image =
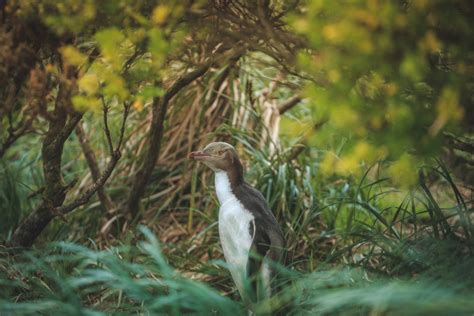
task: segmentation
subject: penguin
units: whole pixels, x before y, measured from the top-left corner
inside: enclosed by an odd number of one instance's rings
[[[187,158],[202,162],[215,172],[215,186],[216,194],[220,204],[218,219],[219,237],[228,268],[239,292],[245,303],[252,306],[258,301],[271,296],[272,288],[271,282],[275,275],[275,265],[269,262],[282,262],[285,242],[282,231],[277,221],[263,195],[244,180],[244,173],[242,164],[234,147],[226,142],[214,142],[207,145],[203,150],[191,152]]]

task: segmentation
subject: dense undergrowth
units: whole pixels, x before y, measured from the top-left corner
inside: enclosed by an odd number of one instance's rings
[[[420,169],[420,183],[410,190],[396,190],[378,165],[369,167],[364,175],[345,179],[325,177],[319,174],[317,155],[308,149],[294,161],[288,159],[288,153],[280,152],[270,161],[268,153],[253,149],[252,138],[242,135],[237,137],[245,156],[252,157],[253,166],[246,177],[263,192],[283,227],[288,242],[287,265],[280,268],[281,291],[269,301],[260,303],[259,312],[277,311],[286,314],[420,315],[473,314],[474,273],[472,201],[466,200],[441,162]],[[101,246],[91,239],[75,238],[77,232],[60,241],[67,232],[80,225],[85,212],[78,212],[56,237],[56,242],[46,243],[28,251],[2,250],[0,265],[0,314],[8,314],[153,314],[246,314],[222,261],[218,244],[215,212],[205,214],[194,208],[194,225],[191,233],[184,228],[189,218],[189,209],[176,209],[174,214],[164,212],[148,225],[155,233],[143,226],[131,227],[122,238]],[[22,188],[13,186],[10,175],[3,177],[2,185],[10,195],[1,197],[6,201],[17,201]],[[212,187],[206,189],[197,183],[198,187],[210,194]]]

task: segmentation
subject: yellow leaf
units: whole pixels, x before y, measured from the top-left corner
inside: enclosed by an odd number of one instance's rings
[[[367,163],[372,164],[376,162],[376,160],[385,158],[388,152],[386,147],[382,146],[381,147],[377,147],[365,141],[359,141],[355,146],[352,152],[351,156],[355,158],[356,160],[363,161]]]
[[[140,96],[138,97],[137,98],[132,105],[132,107],[136,110],[140,112],[141,110],[142,112],[143,106],[143,97]]]
[[[72,65],[75,66],[79,66],[83,64],[87,61],[87,56],[83,54],[78,50],[74,47],[69,45],[60,48],[60,51],[66,64]]]
[[[360,23],[366,24],[369,28],[374,29],[376,29],[380,24],[379,17],[378,17],[374,14],[368,11],[364,10],[356,10],[351,13],[352,17],[353,16],[354,20]]]
[[[355,146],[351,156],[358,160],[369,160],[369,161],[373,160],[372,158],[375,151],[373,147],[368,143],[364,141],[359,141]]]
[[[335,166],[337,162],[337,158],[334,153],[328,152],[323,159],[320,164],[320,169],[321,173],[325,175],[329,175],[333,174],[335,170]]]
[[[171,10],[168,6],[164,5],[159,5],[153,10],[152,19],[153,23],[159,25],[163,24],[164,23],[171,12]]]
[[[360,163],[355,157],[348,155],[340,159],[336,165],[336,169],[337,173],[344,175],[349,175],[355,173],[359,171]]]
[[[325,38],[326,39],[330,42],[334,43],[338,43],[342,41],[342,35],[340,26],[336,24],[329,24],[325,26],[324,26],[322,30],[322,33]]]
[[[334,124],[339,127],[350,128],[354,128],[359,126],[359,117],[357,112],[353,110],[350,106],[344,105],[339,106],[334,106],[331,110],[331,119]]]
[[[310,24],[308,20],[305,18],[299,18],[295,20],[292,25],[297,32],[302,32],[300,33],[308,32],[310,28]]]
[[[386,92],[388,96],[393,96],[397,93],[398,89],[398,85],[396,83],[390,82],[391,83],[387,83],[384,87]]]
[[[421,48],[428,52],[433,53],[435,53],[441,50],[442,46],[442,45],[439,39],[438,39],[433,31],[428,31],[425,36],[422,40],[420,44]]]
[[[72,97],[72,102],[75,109],[82,112],[89,111],[97,112],[99,111],[101,107],[101,103],[99,99],[98,98],[85,96],[84,96],[77,95]]]
[[[78,84],[80,90],[88,94],[93,94],[98,90],[99,86],[99,81],[97,75],[93,74],[86,74],[79,79]]]
[[[45,66],[45,68],[46,72],[51,73],[55,73],[56,71],[56,69],[53,64],[49,63]]]
[[[302,122],[296,121],[289,119],[284,116],[280,124],[280,133],[287,135],[291,137],[299,137],[311,130],[311,124],[308,122]]]
[[[103,90],[104,94],[111,96],[116,96],[119,100],[120,101],[124,101],[129,96],[129,92],[127,88],[126,89],[126,84],[123,78],[120,76],[113,74],[108,74],[105,81],[105,86]]]

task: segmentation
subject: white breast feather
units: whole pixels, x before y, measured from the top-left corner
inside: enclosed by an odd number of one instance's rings
[[[225,258],[230,271],[239,291],[243,294],[243,281],[246,276],[246,271],[249,253],[253,238],[250,234],[249,226],[255,217],[248,211],[232,192],[229,179],[225,172],[216,172],[215,177],[215,185],[217,196],[221,205],[219,211],[219,234]]]

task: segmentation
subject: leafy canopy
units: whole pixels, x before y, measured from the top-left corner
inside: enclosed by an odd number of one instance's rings
[[[398,160],[392,170],[405,170],[403,174],[412,174],[404,180],[407,184],[414,183],[416,158],[429,156],[439,151],[444,132],[461,133],[467,129],[466,115],[472,100],[472,70],[469,66],[474,43],[468,40],[474,25],[470,15],[473,6],[467,1],[319,1],[306,1],[303,8],[288,19],[294,30],[307,39],[308,48],[300,51],[297,58],[300,69],[317,79],[305,87],[305,95],[309,98],[314,121],[330,118],[326,128],[310,135],[310,143],[320,147],[327,146],[333,138],[329,135],[334,132],[340,137],[344,135],[353,139],[349,148],[339,161],[329,154],[323,164],[325,170],[346,174],[358,170],[360,161],[373,162],[381,158],[389,157]],[[416,154],[412,158],[406,154]]]

